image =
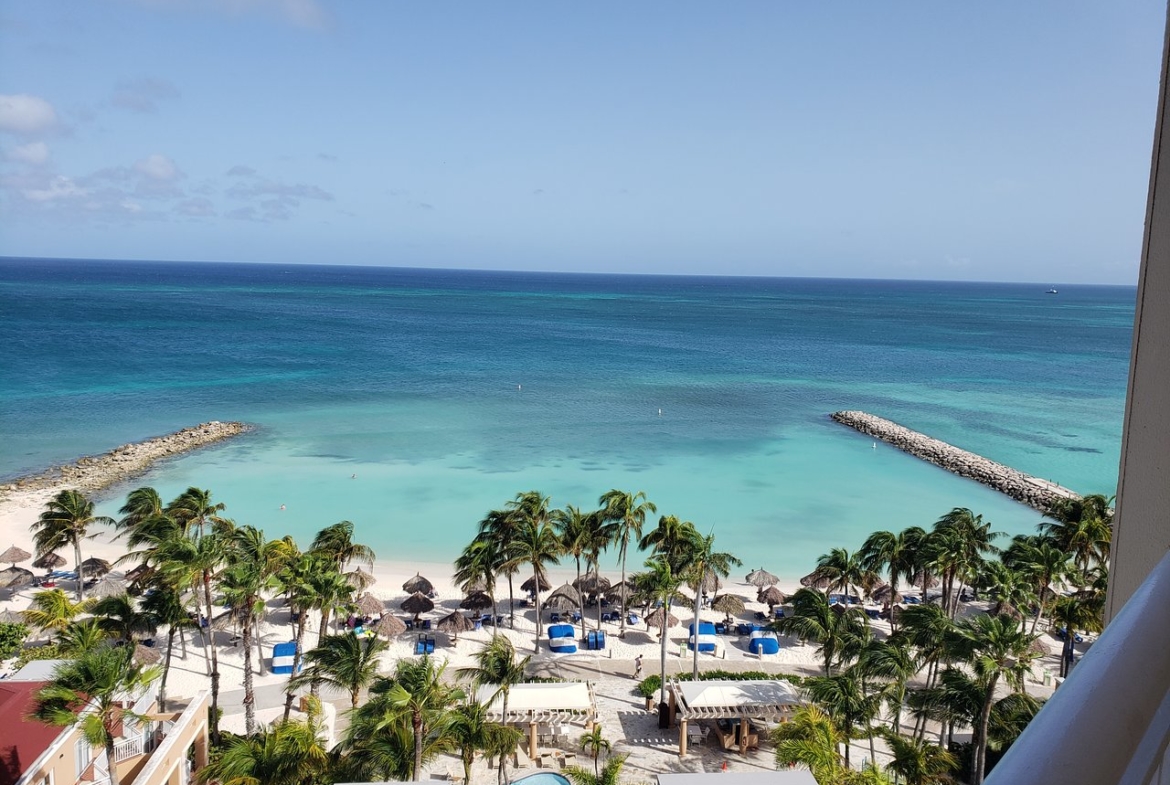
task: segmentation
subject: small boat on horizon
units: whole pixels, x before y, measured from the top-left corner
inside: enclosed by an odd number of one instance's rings
[[[1053,288],[1046,291],[1046,294],[1054,294],[1052,295],[1058,294],[1058,290],[1054,288]]]

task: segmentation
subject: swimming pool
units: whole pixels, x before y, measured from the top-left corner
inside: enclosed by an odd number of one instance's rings
[[[517,780],[513,780],[513,785],[519,785],[524,782],[528,785],[571,785],[570,781],[562,775],[550,772],[541,772]]]

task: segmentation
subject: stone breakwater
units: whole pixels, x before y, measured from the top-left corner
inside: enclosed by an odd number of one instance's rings
[[[894,422],[860,411],[839,411],[830,416],[835,421],[890,444],[910,454],[963,477],[975,480],[1039,511],[1047,512],[1058,500],[1081,497],[1076,492],[1045,480],[1034,477],[999,463],[904,427]]]
[[[18,478],[0,487],[0,493],[66,488],[84,491],[97,491],[142,474],[158,461],[178,456],[242,434],[252,429],[246,423],[212,421],[162,436],[118,447],[100,455],[83,457],[74,463],[53,467],[41,473]]]

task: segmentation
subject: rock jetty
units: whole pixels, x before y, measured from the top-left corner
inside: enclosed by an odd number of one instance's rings
[[[910,454],[963,477],[975,480],[1039,511],[1047,513],[1058,500],[1081,497],[1076,492],[1045,480],[1034,477],[1002,464],[907,428],[889,420],[860,411],[840,411],[832,414],[830,419],[890,444]]]
[[[251,426],[240,422],[212,421],[162,436],[118,447],[101,455],[84,457],[74,463],[53,467],[41,473],[18,478],[0,487],[0,493],[19,491],[34,491],[62,487],[85,491],[98,491],[141,474],[158,461],[178,456],[239,435],[251,430]]]

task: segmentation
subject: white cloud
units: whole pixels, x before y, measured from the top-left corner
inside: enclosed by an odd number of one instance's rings
[[[24,188],[23,195],[30,201],[42,203],[76,198],[85,196],[87,191],[77,185],[74,181],[67,177],[59,175],[50,180],[42,188]]]
[[[137,172],[151,179],[162,181],[172,181],[183,176],[171,158],[155,153],[135,163],[134,168]]]
[[[33,142],[10,149],[6,154],[7,160],[38,166],[47,162],[49,157],[49,149],[46,143],[38,141],[39,142]]]
[[[41,98],[25,94],[0,95],[0,130],[24,134],[34,134],[51,129],[57,122],[56,112],[49,102]]]

